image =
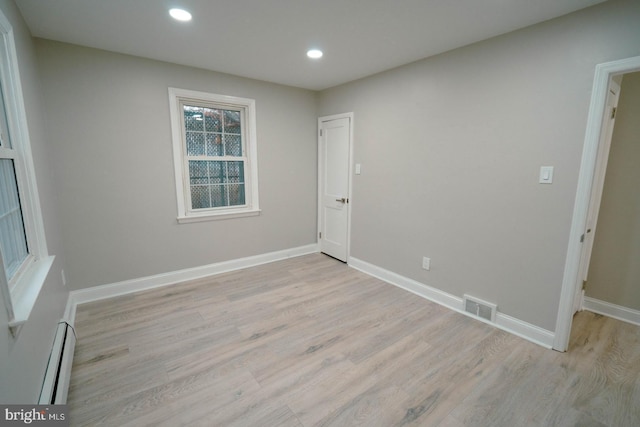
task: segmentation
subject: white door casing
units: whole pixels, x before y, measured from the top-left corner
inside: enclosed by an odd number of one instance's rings
[[[620,85],[611,78],[609,85],[609,89],[607,93],[604,114],[602,122],[595,169],[592,184],[586,227],[582,236],[583,243],[578,280],[576,283],[573,310],[574,313],[582,309],[584,297],[583,283],[587,281],[589,268],[596,230],[598,217],[603,193],[605,178],[615,121],[615,115],[620,93]]]
[[[613,76],[631,72],[640,71],[640,56],[600,64],[596,66],[585,136],[571,226],[560,295],[553,346],[555,350],[566,351],[569,343],[572,322],[576,283],[580,276],[580,264],[582,256],[582,245],[580,238],[586,229],[587,217],[591,196],[593,179],[596,169],[596,162],[604,115],[607,95],[610,81]]]
[[[319,118],[319,130],[318,155],[319,216],[318,233],[320,251],[347,263],[349,252],[349,233],[351,173],[352,131],[352,113]]]

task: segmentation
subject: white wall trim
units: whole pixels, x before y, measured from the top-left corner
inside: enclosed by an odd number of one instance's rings
[[[222,262],[109,284],[79,290],[71,291],[67,303],[63,320],[74,326],[76,307],[81,304],[161,287],[273,262],[289,258],[315,253],[319,250],[318,244],[311,244],[305,246]],[[353,257],[349,258],[349,266],[369,275],[408,291],[460,313],[496,327],[547,348],[551,348],[554,337],[553,333],[508,315],[498,312],[495,323],[476,318],[463,311],[461,298]]]
[[[513,334],[534,343],[549,349],[552,349],[555,334],[553,332],[521,320],[503,313],[497,312],[495,326],[505,331]]]
[[[377,266],[353,257],[349,258],[349,266],[391,284],[455,311],[473,318],[508,332],[549,349],[551,348],[554,338],[554,333],[552,332],[499,312],[496,315],[496,321],[495,323],[484,320],[471,315],[463,310],[463,299],[453,295]]]
[[[603,115],[605,110],[606,98],[609,82],[612,76],[640,70],[640,56],[601,64],[596,66],[582,155],[568,245],[560,296],[553,348],[559,351],[565,351],[568,347],[572,322],[574,301],[580,268],[580,262],[582,254],[582,244],[579,237],[585,232],[593,180],[596,168],[597,155],[599,146]]]
[[[72,291],[70,293],[65,311],[64,320],[73,326],[74,324],[77,305],[132,293],[161,287],[202,278],[286,259],[318,252],[318,244],[309,245],[237,259],[191,268],[139,278]]]
[[[401,288],[422,297],[457,311],[462,311],[462,298],[452,295],[414,280],[356,258],[352,256],[348,265],[369,275]]]
[[[170,87],[168,88],[174,164],[174,171],[176,187],[178,218],[178,223],[184,223],[209,220],[234,218],[259,215],[261,211],[259,207],[258,182],[256,115],[256,104],[254,99]],[[192,209],[189,181],[188,156],[186,150],[182,106],[183,101],[197,105],[227,106],[235,110],[241,110],[243,115],[242,124],[243,156],[235,157],[238,161],[245,161],[245,187],[246,205],[231,207],[203,209]],[[220,157],[210,157],[214,159]]]
[[[621,306],[593,298],[585,297],[584,300],[583,309],[589,311],[600,314],[639,326],[640,326],[640,311]]]

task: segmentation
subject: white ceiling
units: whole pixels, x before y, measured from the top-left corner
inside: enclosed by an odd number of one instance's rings
[[[599,3],[605,0],[46,0],[15,0],[34,36],[202,68],[303,88],[321,90],[556,17]],[[185,8],[193,14],[193,20],[187,24],[174,21],[167,15],[168,8],[177,6]],[[310,47],[324,50],[324,58],[310,61],[305,54]]]

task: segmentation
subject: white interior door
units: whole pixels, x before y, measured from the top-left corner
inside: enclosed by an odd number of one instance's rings
[[[343,115],[319,118],[319,181],[319,241],[320,251],[344,262],[347,262],[349,237],[350,158],[351,148],[351,115]]]
[[[576,287],[574,298],[574,305],[573,309],[574,313],[582,309],[584,298],[583,284],[587,281],[590,261],[593,247],[599,211],[602,197],[609,154],[615,121],[615,113],[617,106],[620,93],[620,84],[614,80],[611,80],[609,85],[602,125],[595,170],[593,179],[587,219],[587,225],[583,235],[583,243],[578,280]]]

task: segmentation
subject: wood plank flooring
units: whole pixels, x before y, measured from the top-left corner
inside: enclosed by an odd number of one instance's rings
[[[640,328],[588,312],[577,314],[568,353],[550,351],[368,276],[324,255],[314,254],[200,280],[79,306],[76,317],[77,342],[68,400],[71,426],[148,426],[432,426],[449,427],[472,426],[640,426]]]

